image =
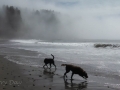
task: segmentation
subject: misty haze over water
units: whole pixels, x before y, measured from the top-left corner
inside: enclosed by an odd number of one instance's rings
[[[62,1],[60,0],[52,0],[51,2],[47,0],[33,0],[35,1],[29,0],[20,1],[18,0],[3,0],[5,1],[0,1],[0,29],[0,37],[3,38],[14,38],[33,39],[54,40],[72,40],[72,41],[88,39],[93,40],[119,40],[120,38],[120,30],[119,32],[120,26],[119,27],[120,19],[119,13],[120,7],[119,3],[120,1],[113,2],[112,0],[107,1],[109,0],[104,1],[100,0],[94,0],[90,1],[86,0],[73,0],[75,1],[69,0]]]

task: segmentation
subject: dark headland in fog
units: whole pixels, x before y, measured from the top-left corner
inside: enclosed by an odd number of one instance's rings
[[[0,38],[28,38],[43,39],[48,38],[53,36],[51,34],[56,31],[53,30],[59,30],[56,28],[58,28],[57,26],[58,22],[56,14],[60,14],[59,13],[52,10],[44,10],[46,9],[38,10],[34,10],[22,9],[22,10],[16,7],[12,6],[4,6],[0,8]],[[46,36],[48,35],[48,32],[50,36]]]

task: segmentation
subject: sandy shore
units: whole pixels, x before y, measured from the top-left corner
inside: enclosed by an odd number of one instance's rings
[[[108,86],[104,86],[103,84],[99,84],[99,83],[93,82],[88,79],[89,80],[85,80],[81,78],[81,80],[77,79],[76,79],[71,82],[71,80],[70,79],[66,80],[63,79],[63,75],[65,71],[64,67],[59,68],[55,70],[53,67],[51,70],[47,69],[43,69],[42,67],[36,67],[24,65],[20,65],[13,62],[9,61],[5,58],[4,59],[5,55],[0,55],[0,90],[116,90],[114,89],[113,89]],[[58,62],[57,65],[58,66],[60,67],[60,64],[63,62]],[[30,53],[32,51],[26,51],[26,53]],[[88,78],[93,78],[93,76],[88,76],[90,77]],[[89,75],[89,73],[87,74]],[[98,81],[99,82],[99,78]]]

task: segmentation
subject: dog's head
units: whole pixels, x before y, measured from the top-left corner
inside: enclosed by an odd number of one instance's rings
[[[85,79],[89,78],[88,77],[87,73],[84,71],[81,73],[80,71],[79,75]]]
[[[85,71],[83,77],[83,78],[87,79],[88,77],[87,73]]]

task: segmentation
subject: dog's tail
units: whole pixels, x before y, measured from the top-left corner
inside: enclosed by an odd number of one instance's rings
[[[51,53],[51,55],[53,58],[54,61],[54,57]]]

